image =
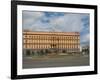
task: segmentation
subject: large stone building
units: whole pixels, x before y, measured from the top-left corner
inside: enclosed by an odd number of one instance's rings
[[[23,53],[27,55],[37,53],[45,52],[45,53],[47,52],[51,54],[52,53],[78,53],[80,50],[80,36],[79,32],[36,32],[28,31],[24,31],[23,34]]]

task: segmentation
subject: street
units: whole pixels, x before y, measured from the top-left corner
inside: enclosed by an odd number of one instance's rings
[[[66,55],[65,56],[55,57],[41,57],[37,58],[31,57],[23,57],[23,68],[39,68],[54,67],[60,67],[75,66],[84,66],[89,65],[89,56],[87,55],[77,55],[79,56],[75,55],[76,56],[70,55],[71,56]]]

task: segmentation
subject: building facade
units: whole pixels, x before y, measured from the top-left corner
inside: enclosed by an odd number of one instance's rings
[[[23,50],[24,54],[31,54],[35,52],[36,53],[42,50],[44,52],[52,53],[56,52],[54,53],[63,53],[61,52],[65,53],[69,53],[73,52],[75,53],[80,51],[80,33],[78,32],[36,32],[28,31],[24,31],[23,34]]]

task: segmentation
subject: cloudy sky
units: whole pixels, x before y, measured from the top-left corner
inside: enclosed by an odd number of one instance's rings
[[[84,14],[80,13],[82,14],[75,13],[71,13],[55,12],[43,12],[27,11],[23,11],[22,14],[23,30],[27,30],[38,31],[51,31],[55,32],[53,31],[58,32],[80,32],[80,41],[82,46],[85,45],[89,44],[89,32],[90,34],[89,29],[89,14]]]

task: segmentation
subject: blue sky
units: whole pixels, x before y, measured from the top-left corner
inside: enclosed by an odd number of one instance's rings
[[[80,41],[82,46],[85,45],[89,44],[89,33],[90,35],[89,28],[89,21],[90,23],[89,18],[89,14],[85,14],[79,13],[81,14],[75,13],[71,13],[55,12],[40,12],[28,11],[24,11],[22,12],[23,30],[25,30],[26,29],[34,31],[51,31],[55,32],[53,31],[58,32],[80,32]]]

